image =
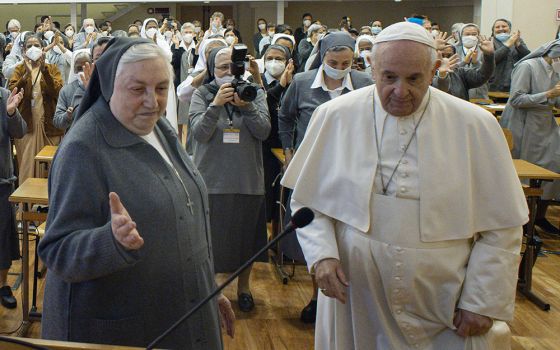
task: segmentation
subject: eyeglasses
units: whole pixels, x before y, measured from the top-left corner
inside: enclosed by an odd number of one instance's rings
[[[228,64],[224,64],[226,65],[216,66],[215,68],[216,70],[223,71],[228,71],[230,69],[230,65]]]

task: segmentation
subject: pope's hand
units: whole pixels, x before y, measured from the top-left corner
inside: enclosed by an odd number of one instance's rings
[[[493,320],[491,318],[462,309],[458,309],[456,313],[454,318],[453,323],[457,329],[456,332],[459,336],[463,337],[484,335],[489,331],[493,324]]]
[[[349,285],[348,281],[344,273],[339,260],[332,258],[322,260],[316,264],[315,272],[315,276],[317,284],[322,293],[328,297],[335,298],[344,304],[346,301],[346,289]]]
[[[123,204],[121,202],[119,196],[114,192],[109,193],[111,217],[111,226],[114,237],[126,250],[136,250],[142,247],[145,242],[138,232],[136,228],[136,223],[131,218]]]
[[[235,329],[235,318],[236,320],[235,314],[232,308],[231,303],[222,293],[217,299],[218,300],[218,304],[220,315],[221,326],[225,329],[227,334],[232,338],[234,337]]]

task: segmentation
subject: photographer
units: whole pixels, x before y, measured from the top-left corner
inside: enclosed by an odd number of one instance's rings
[[[262,142],[268,138],[271,127],[264,91],[257,86],[241,80],[247,49],[246,45],[237,45],[233,48],[215,48],[208,54],[206,83],[194,92],[191,102],[190,113],[192,131],[194,138],[194,161],[208,188],[215,273],[229,273],[234,271],[266,244],[265,190],[264,185],[262,151]],[[251,266],[240,275],[238,282],[238,303],[241,311],[248,312],[255,307],[249,284]],[[266,256],[262,256],[260,261],[266,261]]]

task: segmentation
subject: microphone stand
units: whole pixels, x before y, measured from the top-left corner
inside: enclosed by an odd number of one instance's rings
[[[146,350],[151,350],[181,324],[204,306],[209,301],[216,296],[248,267],[262,254],[272,247],[280,240],[297,228],[291,221],[290,223],[283,232],[270,241],[252,257],[234,272],[228,279],[205,298],[195,305],[189,312],[184,315],[162,334],[147,346]]]

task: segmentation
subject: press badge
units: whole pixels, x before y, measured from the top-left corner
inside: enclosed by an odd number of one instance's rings
[[[239,144],[240,142],[240,131],[239,129],[227,128],[229,129],[224,129],[223,139],[223,143],[230,144]]]

